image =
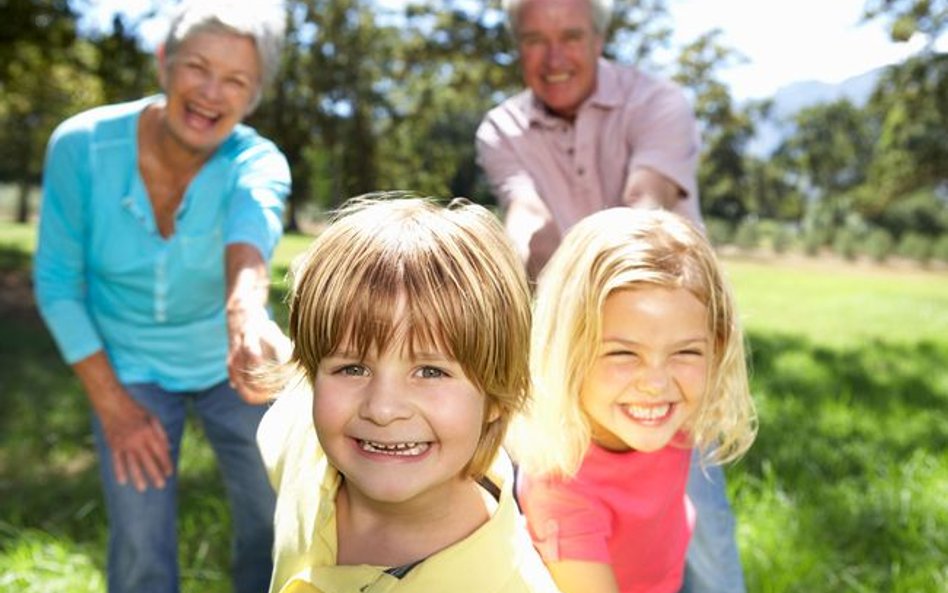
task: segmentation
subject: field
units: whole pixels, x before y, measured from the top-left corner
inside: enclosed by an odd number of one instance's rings
[[[739,543],[751,592],[832,592],[941,593],[948,590],[948,376],[948,272],[831,266],[812,261],[725,260],[750,339],[753,390],[760,410],[760,436],[748,456],[728,470],[730,495],[739,521]],[[28,276],[33,228],[0,222],[0,395],[0,592],[42,591],[79,593],[104,590],[105,521],[89,434],[87,410],[79,386],[59,358],[31,303]],[[228,518],[213,460],[195,425],[187,430],[182,454],[180,539],[184,592],[227,592]],[[274,272],[276,308],[281,317],[286,266],[309,240],[295,235],[281,244]]]

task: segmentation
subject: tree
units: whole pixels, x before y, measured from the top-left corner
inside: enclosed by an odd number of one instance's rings
[[[30,189],[39,182],[46,142],[54,127],[65,117],[101,101],[101,86],[95,77],[88,75],[96,60],[96,49],[76,36],[76,17],[66,0],[2,0],[4,18],[0,22],[0,179],[15,183],[18,189],[16,220],[26,222],[30,215],[28,198]]]
[[[883,18],[889,20],[889,29],[891,38],[895,41],[907,41],[916,33],[924,35],[927,39],[926,47],[928,51],[948,26],[948,0],[867,0],[863,13],[864,20]]]
[[[703,147],[698,177],[702,200],[702,208],[707,215],[735,222],[744,217],[750,209],[747,174],[744,157],[745,147],[755,131],[750,113],[737,109],[727,87],[716,78],[717,71],[742,57],[719,43],[720,30],[713,30],[703,35],[683,48],[678,60],[678,72],[674,79],[693,93],[695,113],[700,123]]]
[[[879,194],[879,210],[901,196],[924,187],[935,187],[948,182],[948,136],[944,133],[948,126],[948,54],[922,53],[901,64],[890,67],[879,81],[868,107],[869,112],[880,121],[877,157],[872,164],[870,177]]]

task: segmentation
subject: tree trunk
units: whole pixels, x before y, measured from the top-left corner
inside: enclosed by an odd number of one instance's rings
[[[21,223],[27,223],[30,215],[29,208],[29,197],[31,186],[28,180],[22,180],[17,184],[18,190],[17,209],[16,218],[16,222]]]

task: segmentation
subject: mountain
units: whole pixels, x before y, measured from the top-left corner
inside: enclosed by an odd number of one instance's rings
[[[884,66],[834,84],[815,81],[801,81],[780,88],[773,97],[772,120],[760,125],[755,136],[748,145],[748,152],[755,156],[762,157],[769,156],[792,127],[792,119],[795,114],[804,108],[819,104],[828,103],[843,99],[847,99],[859,108],[866,104],[879,78],[884,70]]]

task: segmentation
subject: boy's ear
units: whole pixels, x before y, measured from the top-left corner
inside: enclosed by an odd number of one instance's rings
[[[486,416],[485,424],[490,424],[494,422],[500,418],[501,414],[500,408],[497,403],[492,401],[488,401],[486,405],[487,407],[485,416]]]

